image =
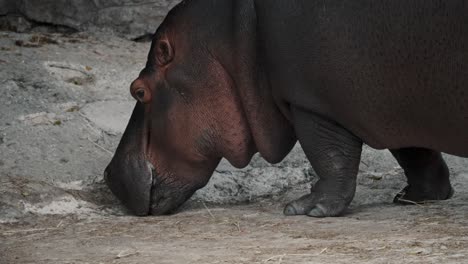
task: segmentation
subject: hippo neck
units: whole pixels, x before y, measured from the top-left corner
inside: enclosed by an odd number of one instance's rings
[[[230,20],[226,22],[230,33],[228,37],[225,33],[220,33],[221,36],[225,35],[225,44],[217,47],[228,47],[223,50],[218,48],[216,52],[221,63],[232,78],[235,85],[233,88],[238,95],[257,150],[261,154],[263,158],[269,162],[274,163],[281,161],[287,154],[295,144],[296,140],[293,128],[291,124],[281,112],[278,106],[275,102],[271,88],[269,84],[268,75],[263,66],[263,55],[259,49],[257,33],[257,18],[255,8],[254,1],[232,1],[233,3],[230,10],[226,10],[231,13],[225,15]]]

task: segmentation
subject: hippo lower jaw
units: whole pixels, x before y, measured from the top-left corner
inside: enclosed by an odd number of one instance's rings
[[[149,203],[148,215],[161,215],[170,214],[174,207],[172,205],[171,207],[170,198],[161,191],[163,190],[157,190],[162,188],[159,187],[161,186],[156,183],[155,179],[156,179],[155,175],[157,174],[155,170],[154,166],[151,165],[152,185],[151,184]]]
[[[125,174],[125,167],[113,167],[109,166],[104,173],[104,178],[111,190],[128,209],[137,216],[160,215],[169,214],[175,207],[174,202],[167,194],[168,192],[164,186],[156,182],[155,179],[157,174],[153,165],[148,161],[137,162],[142,165],[144,164],[147,166],[140,166],[140,171],[135,171],[133,175]],[[144,181],[136,181],[130,179],[144,178]],[[124,180],[116,181],[119,178]],[[138,192],[134,192],[133,190],[138,190]]]
[[[174,213],[184,202],[188,200],[199,187],[195,186],[186,185],[180,186],[172,186],[164,182],[156,182],[156,179],[158,179],[156,172],[153,167],[152,174],[153,182],[151,186],[150,193],[149,206],[148,215],[166,215]]]
[[[104,172],[104,179],[114,195],[134,214],[140,216],[147,216],[150,212],[150,208],[152,203],[151,199],[151,195],[153,188],[154,168],[152,164],[144,159],[125,159],[124,162],[111,162]]]
[[[152,215],[156,216],[161,215],[165,215],[173,213],[186,199],[181,199],[178,202],[179,199],[174,199],[174,197],[157,195],[152,195],[150,199],[150,202],[148,215]],[[152,188],[152,193],[157,193],[157,189],[154,185]]]

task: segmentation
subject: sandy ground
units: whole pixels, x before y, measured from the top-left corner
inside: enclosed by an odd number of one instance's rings
[[[102,173],[116,147],[134,104],[128,93],[128,86],[144,65],[150,43],[136,43],[106,34],[83,33],[70,35],[19,34],[0,32],[0,179],[0,263],[465,263],[468,256],[468,161],[447,155],[456,194],[452,200],[416,206],[399,206],[391,203],[393,196],[405,185],[402,173],[388,152],[365,148],[359,176],[356,197],[346,215],[338,218],[284,217],[281,210],[286,202],[305,193],[314,175],[298,146],[282,163],[272,166],[257,156],[247,168],[239,170],[222,161],[209,184],[201,190],[175,215],[143,218],[129,216],[109,192],[102,181]]]

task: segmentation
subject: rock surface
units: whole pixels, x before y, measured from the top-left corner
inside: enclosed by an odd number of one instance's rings
[[[131,39],[154,33],[157,27],[170,9],[181,0],[88,0],[87,0],[0,0],[0,16],[6,16],[0,20],[0,27],[22,32],[35,27],[47,25],[58,26],[73,31],[79,31],[95,29],[104,30],[110,30]]]

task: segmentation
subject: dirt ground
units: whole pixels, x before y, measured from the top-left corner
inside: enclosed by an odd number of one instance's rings
[[[298,146],[281,164],[270,165],[257,156],[246,169],[235,169],[223,160],[209,184],[201,190],[175,215],[158,217],[136,217],[128,215],[102,182],[102,173],[117,145],[134,103],[128,92],[128,86],[144,65],[150,44],[129,41],[104,33],[81,33],[70,35],[48,34],[19,34],[0,31],[0,179],[0,263],[281,263],[466,263],[468,249],[468,160],[446,155],[452,175],[452,182],[456,192],[452,200],[412,206],[399,206],[392,203],[393,197],[405,184],[402,172],[388,152],[364,149],[356,196],[346,216],[335,218],[284,217],[282,211],[284,204],[306,192],[314,175]]]

